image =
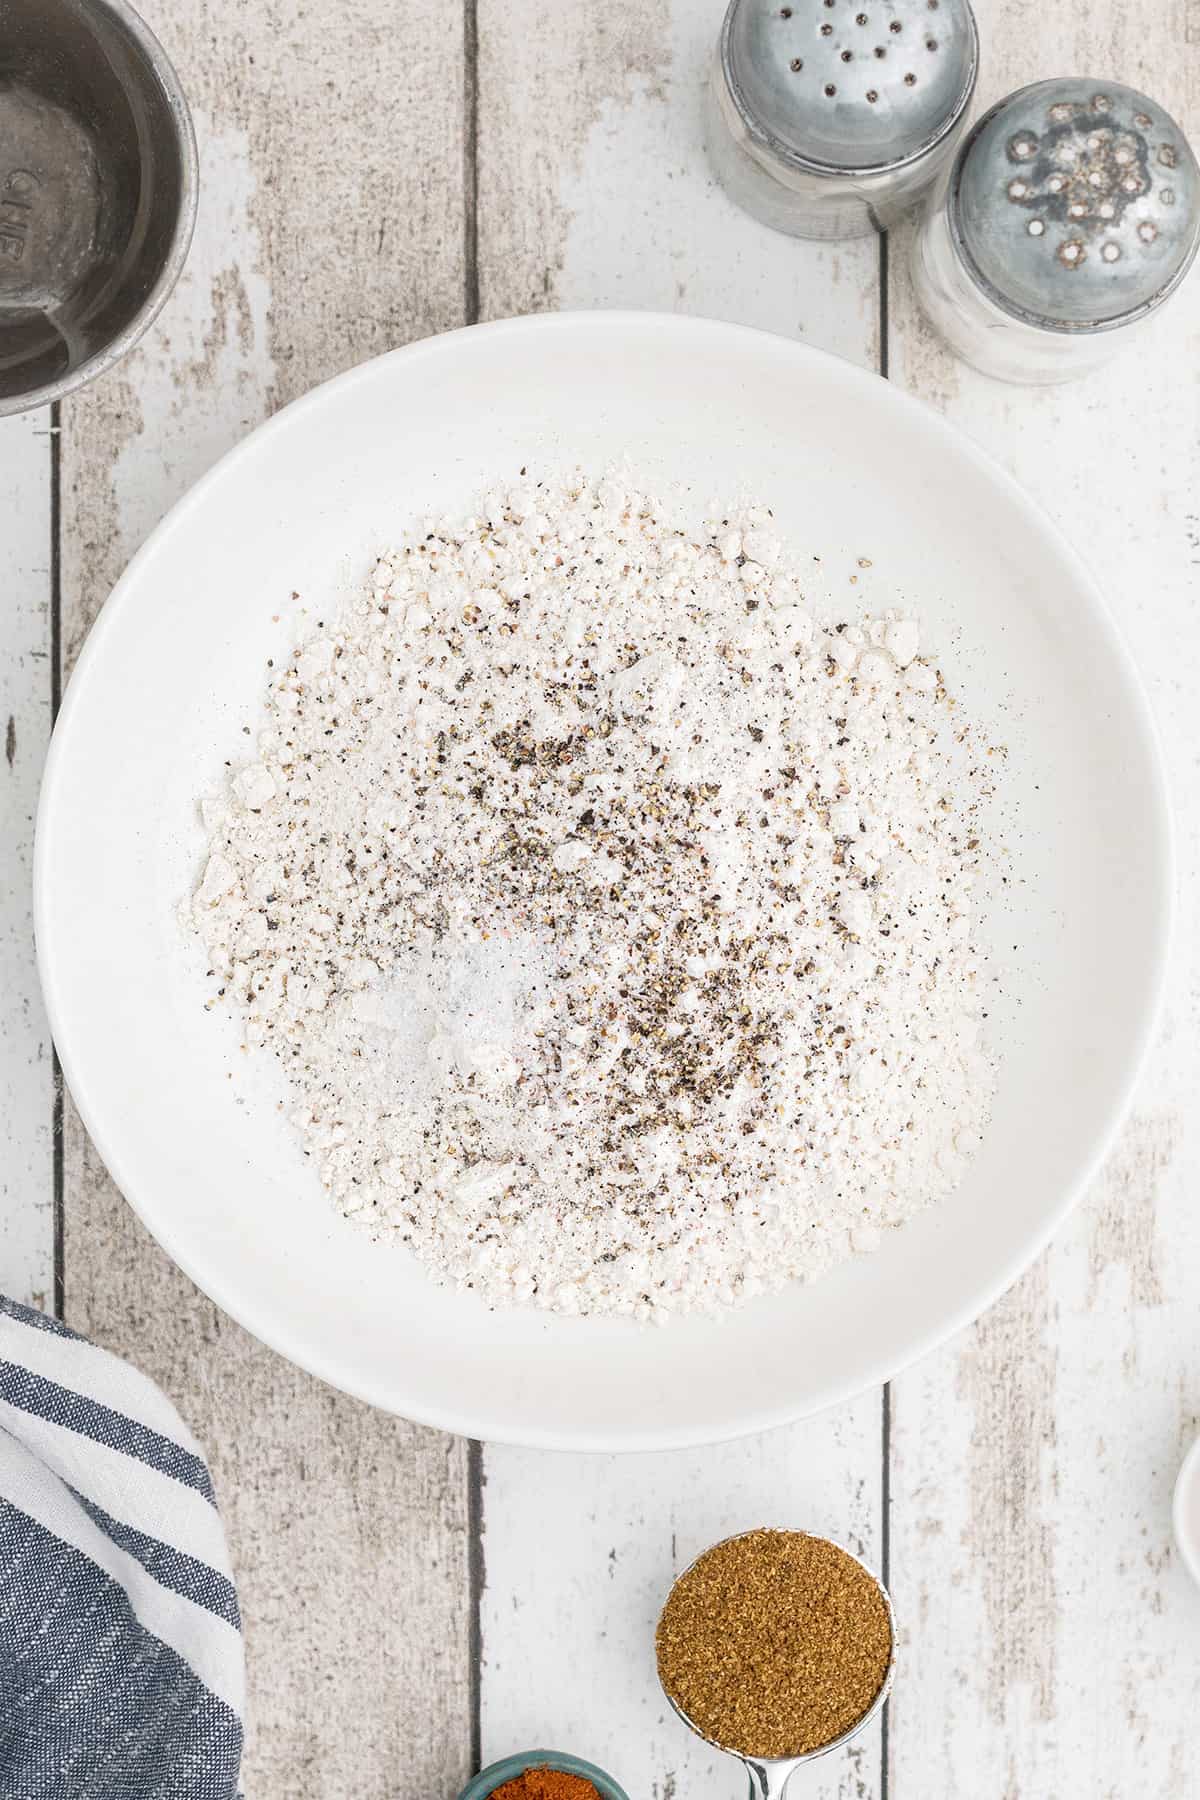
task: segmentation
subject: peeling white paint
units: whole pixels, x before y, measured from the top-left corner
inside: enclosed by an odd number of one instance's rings
[[[217,128],[199,111],[195,121],[204,157],[195,236],[184,272],[159,321],[122,370],[140,417],[140,430],[125,437],[112,468],[112,490],[120,526],[122,561],[127,560],[173,503],[222,455],[267,415],[275,378],[268,333],[270,290],[254,219],[258,185],[248,134],[229,124]],[[149,478],[146,437],[161,446],[161,455]]]
[[[563,307],[637,307],[718,317],[796,337],[874,369],[878,359],[878,244],[874,238],[832,245],[796,239],[761,226],[732,202],[711,171],[705,148],[705,89],[724,7],[722,0],[674,0],[669,9],[669,58],[660,79],[637,73],[624,94],[603,96],[574,167],[569,157],[563,160],[559,200],[568,220],[556,296]]]
[[[52,1052],[34,961],[31,881],[34,815],[51,718],[51,648],[50,415],[44,410],[0,421],[0,1132],[0,1293],[53,1310],[53,1245]]]

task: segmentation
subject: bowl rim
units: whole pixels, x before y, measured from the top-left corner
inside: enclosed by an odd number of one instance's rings
[[[1184,1566],[1196,1584],[1200,1588],[1200,1538],[1186,1530],[1184,1524],[1184,1505],[1186,1496],[1194,1489],[1200,1498],[1200,1434],[1191,1445],[1180,1466],[1174,1486],[1172,1502],[1172,1525],[1175,1542]]]
[[[459,1796],[459,1800],[487,1800],[503,1782],[517,1778],[529,1769],[547,1768],[560,1772],[577,1775],[591,1782],[602,1800],[628,1800],[627,1794],[610,1775],[594,1765],[567,1752],[540,1749],[512,1754],[487,1766],[470,1780]]]
[[[199,192],[199,158],[194,124],[184,88],[161,41],[127,0],[88,0],[88,11],[107,14],[119,24],[144,55],[147,69],[163,90],[180,158],[180,194],[168,250],[154,283],[138,311],[119,332],[65,374],[22,393],[0,397],[0,418],[14,416],[59,402],[120,362],[154,322],[179,278],[190,250],[197,215]]]
[[[51,1033],[65,1079],[85,1128],[122,1195],[171,1259],[218,1306],[271,1348],[319,1379],[368,1403],[427,1426],[469,1438],[541,1450],[603,1454],[684,1449],[730,1442],[817,1415],[890,1381],[981,1317],[1031,1265],[1061,1227],[1102,1166],[1126,1118],[1148,1059],[1164,1000],[1177,905],[1175,833],[1158,730],[1137,667],[1090,568],[1044,509],[1001,465],[931,406],[867,370],[831,353],[770,331],[694,315],[668,314],[632,309],[575,310],[495,320],[436,334],[367,360],[315,386],[264,421],[222,457],[168,511],[129,562],[93,624],[68,683],[48,751],[36,819],[33,886],[37,962]],[[464,1402],[455,1409],[428,1407],[407,1394],[400,1400],[382,1378],[347,1380],[335,1359],[324,1357],[283,1322],[263,1321],[245,1306],[230,1305],[228,1283],[212,1270],[198,1268],[167,1223],[151,1217],[141,1195],[133,1196],[122,1175],[123,1158],[113,1152],[110,1134],[91,1106],[68,1036],[61,1030],[65,1013],[51,942],[46,849],[54,829],[55,801],[87,673],[122,607],[130,598],[144,564],[179,520],[203,504],[210,487],[236,469],[268,435],[286,428],[289,419],[321,404],[329,393],[374,380],[379,364],[443,354],[465,331],[501,340],[522,333],[568,332],[584,327],[695,333],[698,341],[711,332],[760,344],[765,342],[800,361],[817,358],[849,388],[873,389],[884,380],[891,403],[941,434],[957,455],[972,463],[1049,536],[1090,600],[1096,624],[1118,666],[1134,728],[1139,733],[1151,773],[1145,813],[1154,818],[1158,852],[1154,865],[1146,865],[1145,890],[1152,897],[1147,933],[1154,941],[1138,1027],[1130,1036],[1124,1077],[1104,1131],[1098,1133],[1054,1207],[991,1276],[920,1333],[913,1333],[899,1355],[880,1354],[870,1368],[830,1379],[816,1398],[746,1412],[716,1426],[566,1432],[532,1425],[514,1426],[498,1433]]]

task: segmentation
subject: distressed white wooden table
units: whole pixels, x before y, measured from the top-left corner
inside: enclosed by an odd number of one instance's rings
[[[1200,1000],[1192,925],[1200,886],[1200,275],[1133,356],[1079,385],[1043,391],[1001,388],[953,362],[916,317],[907,275],[908,236],[823,248],[778,238],[735,212],[710,181],[699,146],[699,91],[723,0],[339,0],[145,0],[194,100],[204,182],[195,247],[178,290],[140,349],[115,373],[49,415],[0,424],[0,729],[8,728],[0,791],[0,1117],[5,1135],[0,1287],[60,1312],[161,1379],[210,1448],[232,1538],[246,1616],[251,1692],[245,1785],[256,1800],[451,1800],[474,1762],[538,1741],[573,1747],[614,1770],[636,1800],[728,1800],[741,1780],[667,1717],[652,1675],[651,1622],[671,1573],[717,1535],[767,1519],[845,1535],[889,1575],[902,1630],[903,1667],[885,1727],[816,1769],[805,1793],[842,1800],[1136,1800],[1200,1795],[1200,1598],[1169,1548],[1169,1487],[1186,1440],[1200,1428]],[[1167,1019],[1133,1118],[1107,1172],[1048,1253],[978,1326],[891,1386],[818,1421],[711,1452],[597,1461],[476,1447],[373,1413],[290,1368],[222,1316],[170,1265],[121,1201],[56,1083],[31,955],[29,905],[32,816],[53,709],[88,627],[123,565],[167,507],[247,428],[313,383],[389,346],[467,321],[549,307],[614,305],[695,311],[791,333],[882,372],[943,410],[1033,489],[1098,569],[1151,689],[1177,796],[1184,900]],[[1025,81],[1068,71],[1129,80],[1161,98],[1200,141],[1200,8],[1195,0],[982,0],[983,103]]]

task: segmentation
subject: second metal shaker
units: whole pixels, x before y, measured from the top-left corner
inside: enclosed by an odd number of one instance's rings
[[[968,0],[732,0],[723,23],[711,84],[708,123],[709,153],[720,180],[740,206],[775,228],[803,238],[842,239],[886,229],[919,197],[951,155],[962,133],[976,80],[979,36]]]
[[[1088,373],[1127,343],[1181,284],[1200,248],[1200,167],[1179,125],[1158,103],[1124,84],[1085,78],[1065,78],[1034,84],[1008,96],[981,119],[932,193],[913,251],[914,288],[925,313],[955,351],[986,374],[1017,383],[1055,382]]]

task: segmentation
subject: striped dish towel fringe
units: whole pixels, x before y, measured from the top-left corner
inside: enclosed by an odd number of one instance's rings
[[[242,1741],[244,1662],[239,1610],[209,1473],[195,1442],[162,1391],[131,1367],[43,1315],[0,1297],[0,1795],[5,1800],[236,1800]]]

